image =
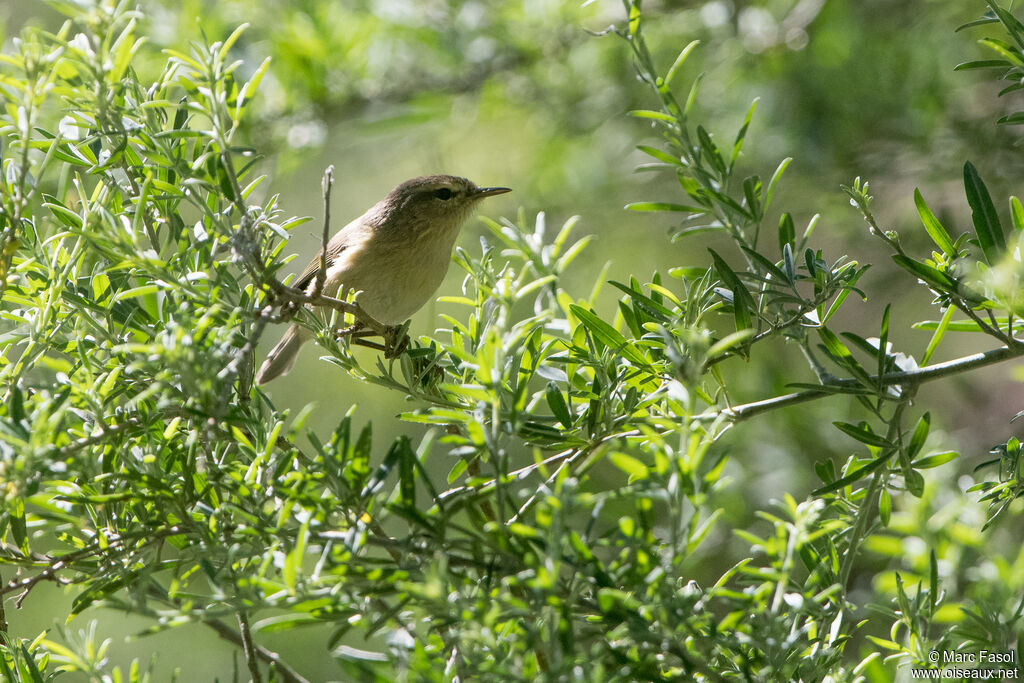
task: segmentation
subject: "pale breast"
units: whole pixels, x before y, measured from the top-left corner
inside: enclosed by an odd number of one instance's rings
[[[395,241],[378,239],[367,240],[358,251],[348,258],[340,259],[336,267],[332,268],[328,278],[332,285],[362,291],[357,300],[366,312],[381,323],[395,325],[405,321],[430,300],[442,282],[449,266],[455,234],[442,236],[435,234],[429,239]]]

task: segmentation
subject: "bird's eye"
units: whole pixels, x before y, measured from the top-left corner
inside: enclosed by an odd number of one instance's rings
[[[443,200],[448,200],[453,197],[453,193],[451,189],[447,188],[440,188],[442,189],[434,190],[433,195],[437,198]]]

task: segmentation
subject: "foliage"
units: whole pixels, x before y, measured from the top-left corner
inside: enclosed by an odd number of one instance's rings
[[[301,681],[316,675],[264,644],[273,633],[309,628],[340,669],[361,680],[882,680],[897,664],[933,669],[932,651],[1011,651],[1021,639],[1021,557],[1004,560],[995,579],[961,587],[956,578],[985,552],[980,529],[933,528],[922,553],[891,551],[935,517],[954,452],[932,434],[931,415],[917,412],[931,381],[1023,356],[1018,284],[1024,209],[1011,197],[1009,234],[978,169],[968,161],[962,171],[973,226],[959,235],[939,221],[919,191],[913,197],[935,252],[918,256],[877,221],[866,181],[844,189],[898,269],[931,293],[941,319],[917,324],[934,332],[919,361],[892,345],[898,321],[888,305],[871,332],[840,330],[840,314],[868,264],[825,252],[813,218],[803,230],[773,203],[789,162],[783,160],[767,180],[740,171],[754,106],[726,144],[696,120],[699,76],[681,101],[674,88],[696,46],[689,43],[666,71],[651,54],[639,0],[631,0],[616,33],[627,45],[657,108],[632,112],[661,137],[639,147],[678,188],[676,197],[634,202],[627,208],[678,215],[673,240],[714,232],[728,248],[711,249],[704,263],[608,284],[620,293],[615,314],[601,311],[602,273],[589,293],[572,292],[565,275],[588,243],[573,239],[574,219],[551,231],[543,214],[495,223],[478,249],[459,248],[454,259],[466,276],[443,331],[416,339],[398,360],[355,352],[324,317],[304,316],[333,364],[357,379],[411,397],[408,432],[382,448],[349,410],[326,437],[305,428],[309,410],[290,416],[251,384],[256,344],[271,324],[296,315],[295,297],[280,280],[285,240],[302,219],[283,216],[277,195],[262,196],[255,151],[243,146],[244,115],[267,68],[232,60],[240,28],[221,41],[166,52],[166,66],[150,81],[134,69],[147,50],[128,5],[67,6],[71,18],[59,32],[28,31],[1,64],[4,98],[0,228],[3,334],[0,338],[3,593],[20,605],[42,581],[71,586],[71,618],[104,605],[148,619],[147,634],[196,623],[238,647],[253,680]],[[726,528],[729,455],[721,437],[745,421],[784,406],[839,400],[852,395],[865,419],[834,423],[860,450],[841,463],[819,462],[820,486],[803,500],[784,490],[754,528]],[[97,636],[16,638],[4,620],[1,666],[10,681],[57,680],[69,672],[145,681],[141,668],[113,669]],[[755,363],[783,343],[805,357],[810,374],[788,394],[737,404],[725,368]],[[1019,512],[1020,444],[1013,439],[998,450],[997,480],[978,483],[994,522]],[[953,331],[993,340],[994,349],[942,362],[929,362]],[[709,582],[696,581],[695,566],[724,553],[732,566]],[[993,4],[988,19],[1024,36],[1013,16]],[[887,554],[896,569],[871,585],[871,563]],[[989,40],[1014,70],[1022,48]]]

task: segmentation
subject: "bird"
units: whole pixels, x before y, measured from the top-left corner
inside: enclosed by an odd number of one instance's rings
[[[452,250],[459,231],[482,199],[512,191],[506,187],[480,187],[466,178],[450,175],[427,175],[404,181],[360,216],[338,231],[326,244],[326,275],[321,293],[342,298],[352,291],[359,292],[355,300],[370,317],[387,326],[401,325],[426,303],[441,284],[450,264]],[[312,332],[292,321],[281,339],[271,350],[259,369],[255,380],[261,385],[287,373],[291,368],[303,343],[312,337]],[[309,263],[291,286],[313,295],[322,260],[319,253]]]

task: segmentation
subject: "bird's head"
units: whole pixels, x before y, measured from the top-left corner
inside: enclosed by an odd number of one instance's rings
[[[480,187],[465,178],[447,175],[433,175],[418,177],[404,182],[393,190],[371,210],[378,226],[392,232],[405,235],[435,231],[447,233],[457,231],[482,199],[511,191],[504,187]]]

